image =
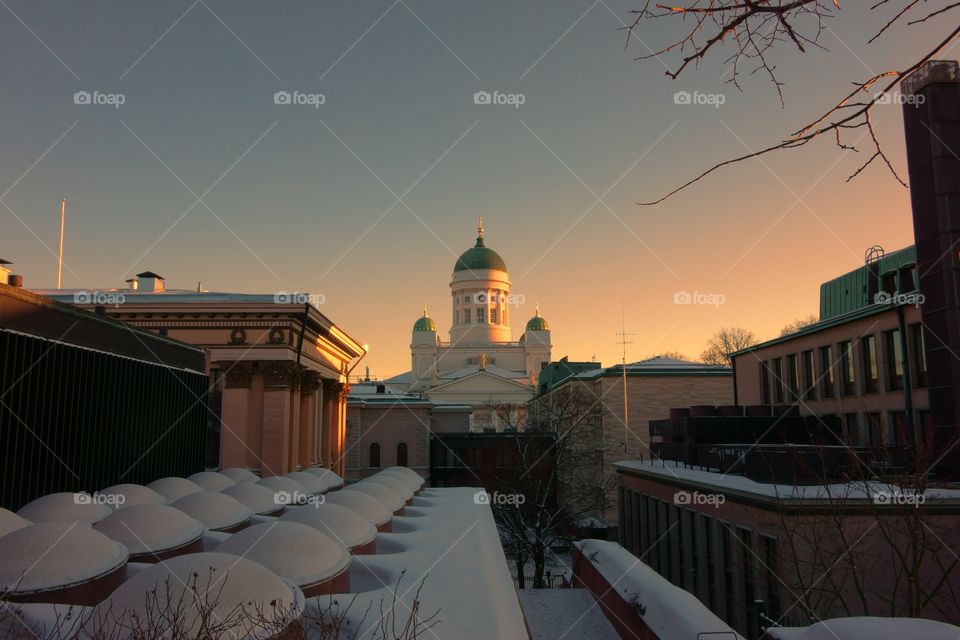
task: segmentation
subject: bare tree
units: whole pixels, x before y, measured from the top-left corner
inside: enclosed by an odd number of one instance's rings
[[[728,354],[751,346],[758,342],[753,332],[739,327],[722,327],[707,342],[705,350],[701,354],[700,358],[705,364],[731,366],[731,361]]]
[[[585,388],[564,386],[535,400],[526,415],[526,424],[518,427],[513,435],[515,466],[511,476],[498,478],[500,485],[507,494],[502,501],[493,504],[494,515],[505,547],[514,551],[520,587],[525,585],[524,562],[529,558],[534,564],[533,588],[544,588],[547,555],[553,546],[572,537],[585,520],[602,516],[611,495],[614,480],[603,475],[606,447],[602,435],[602,406]]]
[[[692,358],[688,357],[685,355],[677,351],[667,351],[657,355],[664,357],[684,361],[692,361]]]
[[[769,567],[783,596],[780,611],[770,611],[776,623],[791,626],[837,616],[876,616],[928,618],[960,623],[960,560],[952,548],[957,544],[956,517],[938,506],[935,491],[948,487],[947,477],[937,469],[942,451],[926,446],[933,441],[930,431],[921,431],[915,445],[899,446],[882,443],[872,447],[848,448],[836,433],[834,445],[846,452],[847,463],[838,470],[835,455],[829,457],[823,445],[814,446],[815,454],[802,457],[796,448],[791,451],[795,479],[792,486],[777,485],[780,507],[765,525],[776,530],[781,553],[777,566]],[[796,490],[816,476],[824,483],[805,490],[817,494],[798,509]],[[913,436],[903,430],[898,439],[903,443]],[[782,473],[783,461],[768,463]]]
[[[816,315],[811,314],[789,323],[782,328],[779,334],[781,337],[795,333],[807,327],[817,323],[819,320]]]
[[[680,21],[684,26],[681,37],[658,50],[639,56],[639,60],[677,56],[675,66],[665,74],[675,80],[685,71],[725,48],[732,71],[729,81],[739,90],[743,72],[765,76],[775,88],[783,105],[782,83],[772,58],[776,49],[786,46],[804,54],[810,49],[826,50],[822,42],[828,23],[841,8],[841,0],[689,0],[683,6],[673,6],[651,0],[645,0],[643,7],[635,12],[635,20],[627,29],[627,48],[634,32],[653,22],[656,30],[662,20]],[[856,177],[876,160],[881,160],[897,181],[906,186],[889,161],[876,134],[872,118],[874,107],[894,91],[900,81],[942,52],[960,36],[960,26],[950,15],[960,4],[954,0],[876,0],[851,9],[866,14],[872,11],[889,11],[888,16],[867,43],[871,45],[892,29],[909,27],[928,22],[941,28],[941,36],[931,39],[921,55],[905,60],[897,69],[888,69],[853,82],[853,88],[822,113],[779,141],[760,150],[719,162],[658,199],[637,204],[658,204],[724,166],[778,151],[802,146],[823,136],[832,139],[840,151],[857,151],[855,144],[844,140],[846,133],[864,131],[869,135],[870,153],[848,179]]]

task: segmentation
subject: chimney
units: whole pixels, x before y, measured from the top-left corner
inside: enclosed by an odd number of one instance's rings
[[[163,277],[151,271],[147,271],[136,275],[138,281],[137,288],[139,291],[152,293],[163,292],[165,289],[165,281]]]
[[[960,363],[952,354],[960,352],[960,198],[960,159],[956,156],[960,148],[960,66],[956,61],[938,60],[928,62],[901,82],[901,90],[905,97],[903,111],[909,178],[920,292],[924,297],[922,312],[924,327],[931,424],[934,440],[931,444],[934,451],[954,438],[960,421]],[[957,463],[960,451],[954,451],[951,462]]]
[[[23,288],[23,276],[16,274],[10,274],[7,278],[7,282],[10,286],[19,288]]]

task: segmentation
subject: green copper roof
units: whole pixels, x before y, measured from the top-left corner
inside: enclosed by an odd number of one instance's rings
[[[457,261],[454,268],[454,272],[492,269],[506,271],[507,269],[504,261],[497,252],[485,246],[482,236],[478,236],[475,246],[469,249],[460,256]]]
[[[419,332],[430,331],[437,332],[437,327],[434,321],[425,313],[422,317],[418,318],[413,327],[413,332]]]
[[[531,331],[550,331],[549,326],[546,320],[538,314],[529,320],[526,326],[526,330]]]

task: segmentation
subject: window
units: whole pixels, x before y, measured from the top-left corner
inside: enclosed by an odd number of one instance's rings
[[[859,428],[858,414],[854,413],[844,414],[844,435],[847,442],[852,445],[857,445],[861,443]]]
[[[892,272],[885,273],[882,278],[882,285],[883,291],[892,297],[897,291],[897,271],[890,271]]]
[[[476,310],[476,317],[478,323],[484,323],[486,318],[486,310],[482,307],[478,307]]]
[[[738,527],[737,530],[740,541],[743,547],[742,556],[742,579],[744,598],[744,604],[747,615],[747,619],[752,619],[753,610],[755,606],[756,588],[756,583],[754,573],[754,553],[752,549],[752,531],[742,527]]]
[[[854,362],[853,345],[848,341],[839,343],[838,347],[841,355],[841,372],[842,376],[841,383],[843,395],[854,395],[856,392],[856,370]]]
[[[769,366],[767,362],[761,362],[759,365],[760,378],[761,394],[761,403],[765,405],[770,404],[770,383]]]
[[[471,319],[471,309],[469,308],[465,308],[464,311],[464,324],[471,324],[472,320]]]
[[[490,323],[493,324],[497,324],[497,310],[495,307],[490,309]]]
[[[913,350],[913,357],[914,373],[913,386],[917,388],[927,387],[927,366],[925,350],[925,340],[923,326],[918,323],[910,327]]]
[[[760,536],[763,546],[763,553],[766,578],[765,583],[765,592],[767,607],[767,615],[774,620],[779,619],[781,615],[780,611],[781,607],[779,589],[779,581],[777,576],[778,566],[778,556],[777,539],[761,534]]]
[[[783,372],[782,361],[779,357],[772,360],[773,370],[773,378],[772,382],[773,386],[773,394],[775,402],[782,403],[784,398],[783,387]]]
[[[876,341],[874,335],[868,335],[863,337],[861,347],[861,351],[864,380],[864,393],[873,393],[877,391],[878,374],[876,352]]]
[[[867,443],[869,446],[876,447],[881,446],[882,442],[881,432],[882,428],[880,414],[879,412],[870,412],[865,414],[865,420]]]
[[[460,311],[456,310],[454,312],[454,324],[459,324],[459,312]]]
[[[888,411],[889,434],[888,441],[892,444],[902,444],[909,441],[911,435],[909,432],[906,413],[902,411]]]
[[[803,379],[802,389],[803,397],[808,400],[816,400],[814,359],[814,354],[812,350],[808,350],[801,353],[802,365],[802,381]]]
[[[884,345],[886,365],[887,390],[898,390],[903,389],[903,374],[901,341],[901,337],[899,329],[895,329],[884,333]]]
[[[798,367],[798,363],[796,354],[791,354],[786,357],[787,373],[787,381],[789,392],[789,400],[794,401],[799,397],[799,389],[798,384],[799,380]]]
[[[381,466],[380,453],[380,445],[377,443],[372,443],[369,448],[369,466],[374,468],[378,468]]]
[[[832,353],[832,347],[828,345],[820,348],[821,384],[821,398],[832,398],[834,395],[834,365]]]
[[[407,443],[402,442],[397,445],[396,450],[396,462],[397,466],[406,467],[408,466],[408,452]]]
[[[904,293],[907,293],[915,290],[918,288],[916,283],[917,269],[916,265],[900,268],[899,275],[900,282],[899,285],[899,290]]]

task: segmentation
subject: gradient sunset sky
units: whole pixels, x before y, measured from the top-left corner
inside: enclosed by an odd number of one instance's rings
[[[818,312],[818,284],[862,263],[865,248],[878,243],[890,251],[913,242],[908,193],[878,163],[849,184],[846,179],[870,151],[840,153],[830,140],[724,170],[657,207],[637,207],[718,161],[773,143],[827,108],[856,81],[911,60],[943,30],[936,24],[897,28],[872,46],[865,42],[891,16],[847,2],[822,37],[825,48],[801,55],[786,45],[773,58],[786,85],[783,109],[772,86],[760,76],[742,76],[743,94],[727,83],[726,49],[674,82],[663,74],[677,59],[635,61],[648,50],[637,40],[626,51],[624,25],[641,1],[591,0],[530,3],[393,0],[356,3],[205,1],[45,2],[6,0],[0,11],[0,133],[0,257],[10,260],[29,288],[55,287],[60,197],[69,199],[63,287],[108,288],[143,270],[157,271],[174,287],[243,292],[307,291],[324,296],[322,311],[371,350],[367,361],[374,376],[386,377],[409,369],[410,328],[426,302],[444,337],[450,325],[449,279],[456,256],[474,243],[477,215],[484,215],[487,244],[503,255],[523,305],[512,313],[515,340],[538,300],[553,330],[554,356],[617,363],[623,309],[631,361],[672,349],[695,357],[718,326],[738,325],[768,339],[794,318]],[[882,105],[875,121],[895,168],[906,174],[900,106]],[[665,21],[636,34],[654,50],[681,33]],[[277,90],[325,95],[320,107],[273,104]],[[473,104],[476,91],[524,94],[522,106]],[[722,106],[674,104],[676,91],[725,94]],[[74,104],[78,90],[125,96],[122,106]],[[677,291],[723,295],[720,306],[674,304]]]

